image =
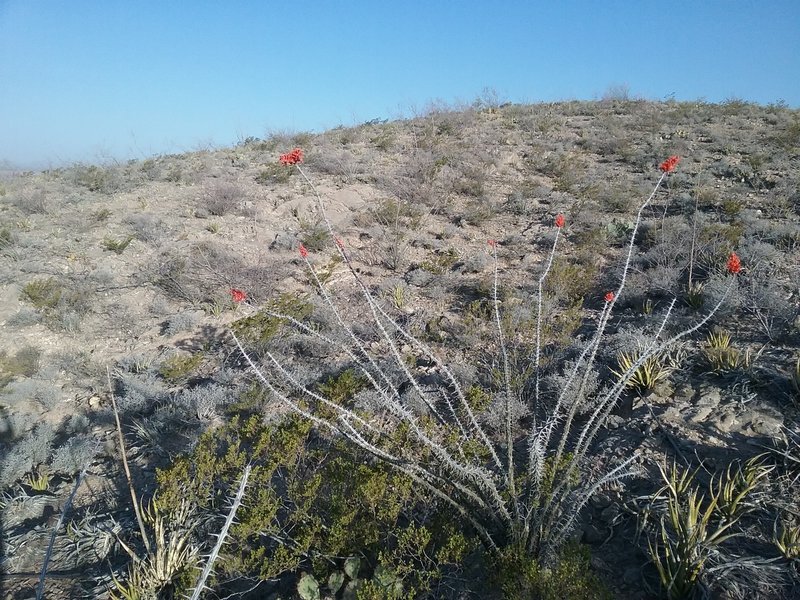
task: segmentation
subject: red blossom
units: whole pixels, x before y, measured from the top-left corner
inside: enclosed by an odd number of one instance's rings
[[[662,162],[660,166],[660,170],[665,173],[669,173],[673,171],[679,162],[681,157],[675,156],[671,156],[663,162]]]
[[[308,251],[302,243],[301,243],[299,247],[299,252],[302,258],[306,259],[308,255]]]
[[[344,250],[344,243],[340,238],[336,237],[335,240],[336,245],[342,250]]]
[[[555,218],[555,225],[557,228],[561,228],[564,226],[565,222],[565,218],[563,214],[558,214]]]
[[[287,153],[280,155],[279,162],[284,165],[294,165],[303,162],[303,150],[299,148],[295,148]]]
[[[736,274],[740,272],[741,268],[741,260],[735,252],[732,252],[729,257],[726,264],[727,271],[732,274]]]
[[[242,290],[234,288],[230,288],[229,292],[233,301],[238,304],[246,300],[248,295]]]
[[[490,240],[487,240],[488,245],[493,248],[496,248],[497,243],[496,240],[492,239],[488,239]]]
[[[615,296],[613,292],[607,292],[604,297],[606,303],[610,303],[614,300]]]

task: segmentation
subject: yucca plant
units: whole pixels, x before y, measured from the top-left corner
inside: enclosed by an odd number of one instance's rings
[[[741,516],[754,509],[753,503],[748,501],[748,497],[758,486],[761,481],[773,470],[775,466],[768,466],[763,463],[764,455],[759,455],[746,461],[743,465],[737,464],[734,470],[734,462],[729,465],[724,475],[712,478],[710,486],[711,493],[717,500],[719,514],[728,521],[738,520]]]
[[[704,284],[699,282],[691,282],[686,291],[685,301],[692,309],[698,310],[703,307],[705,300],[703,293],[704,291]]]
[[[106,250],[111,251],[118,255],[122,254],[133,240],[135,236],[129,236],[118,240],[111,237],[104,238],[103,242],[103,246]]]
[[[630,352],[622,351],[617,356],[617,369],[611,369],[612,373],[621,379],[627,373],[631,371],[624,383],[625,387],[643,395],[655,389],[658,384],[667,380],[674,369],[666,360],[662,354],[652,354],[634,369],[631,368],[638,363],[642,354],[646,352],[646,348],[640,347]]]
[[[787,519],[784,519],[779,526],[777,520],[774,525],[773,542],[783,557],[800,565],[800,525],[791,522]]]
[[[659,466],[665,485],[655,494],[654,498],[666,498],[666,512],[661,518],[659,536],[661,541],[649,542],[650,556],[658,572],[661,584],[670,600],[688,600],[694,596],[703,576],[705,565],[714,546],[720,544],[735,535],[728,530],[738,521],[738,517],[728,520],[718,520],[719,493],[710,495],[708,499],[699,492],[693,482],[696,472],[683,471],[682,474],[674,464],[669,473]]]
[[[119,543],[131,558],[132,562],[124,582],[112,575],[113,587],[110,593],[111,598],[117,600],[147,600],[160,597],[190,583],[199,561],[199,548],[192,542],[192,532],[197,524],[193,509],[188,502],[182,503],[177,511],[169,514],[163,513],[159,508],[157,500],[151,500],[148,506],[141,506],[141,514],[144,522],[152,532],[152,546],[149,552],[142,558],[128,545],[118,538]]]
[[[750,357],[748,352],[743,355],[741,351],[732,345],[732,337],[727,331],[715,328],[707,336],[702,350],[704,359],[713,372],[719,374],[728,373],[750,365]]]
[[[121,580],[112,574],[113,589],[108,592],[113,600],[149,600],[171,594],[177,588],[190,582],[181,580],[190,576],[199,559],[199,549],[192,541],[192,532],[197,523],[194,507],[187,502],[182,502],[177,509],[166,515],[161,511],[155,498],[146,506],[138,500],[128,464],[125,440],[111,380],[110,370],[107,370],[107,379],[120,447],[123,467],[145,553],[144,559],[130,546],[117,536],[117,540],[132,560],[125,580]]]
[[[25,484],[29,486],[32,490],[42,492],[48,490],[50,485],[50,474],[45,470],[37,470],[28,474],[24,481]]]

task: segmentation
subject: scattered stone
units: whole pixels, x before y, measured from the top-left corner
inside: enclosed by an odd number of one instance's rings
[[[714,411],[714,407],[707,406],[703,406],[692,410],[687,411],[687,416],[689,421],[693,423],[699,423],[705,421],[708,416]]]
[[[100,396],[94,395],[88,399],[88,404],[90,408],[99,408],[101,405],[101,400]]]
[[[605,424],[605,428],[609,430],[613,430],[617,429],[621,427],[626,423],[626,419],[618,415],[610,415],[607,420]]]
[[[686,385],[682,385],[675,390],[673,394],[673,400],[675,404],[680,405],[687,404],[691,403],[695,393],[691,386]]]
[[[623,576],[623,581],[628,585],[633,585],[639,583],[641,578],[641,569],[638,567],[630,567],[625,570]]]
[[[694,404],[698,407],[714,408],[718,406],[721,400],[721,392],[719,388],[708,386],[701,386],[697,394],[697,399]]]
[[[113,458],[116,454],[116,441],[113,437],[105,440],[102,446],[102,450],[99,454],[103,457],[109,457]]]
[[[583,541],[588,544],[597,544],[603,542],[607,536],[607,532],[595,526],[590,524],[584,528],[583,533]]]
[[[729,432],[734,426],[736,422],[736,416],[731,410],[719,413],[715,418],[711,419],[711,426],[722,432]]]
[[[740,416],[740,421],[745,424],[743,428],[751,431],[756,434],[772,437],[778,436],[782,430],[783,426],[783,420],[780,416],[771,415],[761,411],[751,410]]]
[[[614,521],[617,517],[619,515],[619,511],[618,507],[612,504],[600,512],[600,520],[606,523],[610,523]]]
[[[603,493],[599,493],[591,497],[590,503],[594,509],[598,510],[603,510],[611,505],[611,499]]]

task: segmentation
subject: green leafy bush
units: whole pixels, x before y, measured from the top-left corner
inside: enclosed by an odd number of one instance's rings
[[[23,286],[22,293],[23,298],[31,303],[35,308],[42,309],[54,309],[58,304],[65,291],[64,285],[55,278],[41,278],[33,280]]]
[[[287,183],[295,172],[291,167],[279,164],[270,164],[263,169],[256,175],[255,180],[259,184],[263,185],[280,184]]]
[[[117,239],[109,237],[104,238],[103,243],[104,249],[111,251],[118,255],[122,254],[133,240],[135,236],[128,236],[121,239]]]
[[[523,551],[513,547],[506,548],[496,562],[494,577],[504,596],[508,600],[612,600],[613,596],[591,569],[589,561],[590,557],[587,548],[575,544],[566,546],[552,567],[544,567]]]
[[[8,355],[5,351],[0,351],[0,390],[17,377],[31,377],[38,371],[41,352],[37,349],[31,346],[26,346],[21,348],[12,356]]]
[[[159,368],[159,374],[170,383],[178,383],[188,378],[190,374],[196,370],[202,362],[204,357],[203,352],[185,356],[181,355],[175,355],[165,360]]]
[[[295,416],[267,426],[259,415],[241,412],[220,428],[205,433],[191,454],[179,457],[169,468],[157,472],[159,504],[165,511],[176,509],[187,501],[198,506],[201,512],[221,512],[245,465],[253,465],[249,483],[251,490],[223,547],[223,560],[219,562],[218,575],[243,574],[267,580],[302,568],[315,575],[315,580],[305,579],[303,589],[313,597],[314,582],[327,580],[336,569],[338,556],[362,556],[375,567],[373,577],[380,579],[378,565],[393,572],[406,590],[426,588],[437,575],[441,565],[457,562],[471,542],[447,520],[432,518],[423,526],[413,522],[414,507],[424,500],[429,511],[434,504],[422,498],[409,479],[397,471],[347,447],[341,440],[330,440],[313,435],[309,422]],[[355,389],[350,375],[344,374],[323,384],[348,395]],[[397,448],[403,445],[403,432],[397,432],[394,443]],[[342,566],[353,581],[352,564]]]
[[[256,313],[238,320],[231,324],[231,330],[242,339],[251,342],[265,343],[278,333],[280,327],[286,321],[285,317],[290,317],[301,321],[311,315],[314,307],[300,295],[292,294],[283,294],[275,299],[267,302],[263,308]]]

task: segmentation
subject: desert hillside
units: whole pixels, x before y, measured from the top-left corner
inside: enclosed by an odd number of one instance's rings
[[[800,112],[781,106],[608,100],[527,105],[478,103],[470,107],[433,109],[413,119],[341,127],[322,133],[279,133],[224,148],[110,164],[4,174],[0,180],[0,456],[2,597],[32,598],[44,565],[46,597],[188,598],[211,554],[214,560],[204,597],[283,598],[690,598],[798,598],[800,585]],[[123,453],[141,509],[133,512]]]

